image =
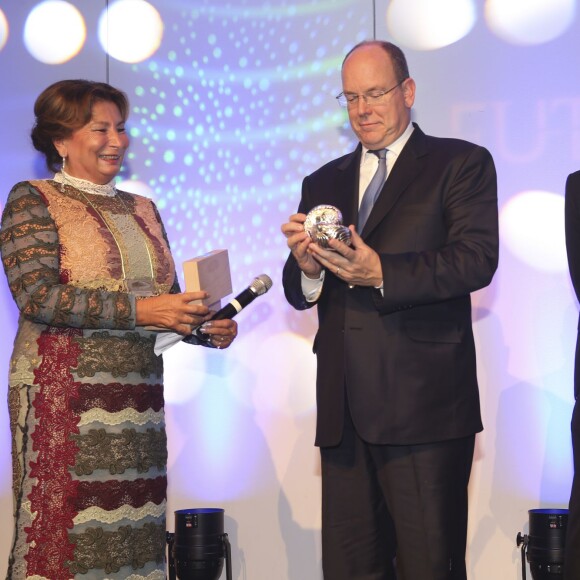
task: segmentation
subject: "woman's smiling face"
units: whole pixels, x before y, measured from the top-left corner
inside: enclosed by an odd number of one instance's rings
[[[125,131],[125,122],[117,106],[109,101],[98,101],[93,105],[91,120],[84,126],[73,132],[70,137],[53,142],[60,155],[66,158],[65,172],[74,177],[87,180],[97,184],[104,184],[110,182],[120,171],[125,152],[129,144],[129,138]]]

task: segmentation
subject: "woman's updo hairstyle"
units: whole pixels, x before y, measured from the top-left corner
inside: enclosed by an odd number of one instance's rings
[[[45,156],[46,164],[49,170],[56,172],[61,168],[62,160],[54,145],[54,141],[69,138],[73,132],[84,126],[91,120],[93,107],[97,101],[114,102],[125,122],[129,112],[129,103],[126,94],[106,83],[78,79],[59,81],[46,88],[38,97],[34,105],[35,123],[31,133],[32,142],[34,147]]]

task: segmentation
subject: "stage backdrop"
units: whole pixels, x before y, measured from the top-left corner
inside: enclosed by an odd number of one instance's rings
[[[320,580],[320,481],[318,451],[313,447],[315,362],[312,350],[316,313],[296,313],[285,304],[280,280],[287,249],[279,227],[297,207],[302,177],[329,160],[351,150],[356,142],[334,97],[339,92],[342,55],[358,41],[374,37],[392,40],[404,48],[418,89],[414,117],[426,133],[470,139],[489,148],[497,162],[502,239],[500,267],[491,286],[473,296],[485,432],[478,436],[470,491],[469,576],[471,580],[508,580],[521,577],[516,532],[528,530],[528,508],[566,507],[572,475],[569,427],[572,405],[572,372],[578,308],[568,278],[564,245],[563,194],[566,175],[580,167],[580,18],[575,0],[376,0],[277,1],[237,0],[93,0],[24,0],[0,3],[0,205],[15,182],[48,176],[29,142],[34,97],[52,81],[78,77],[107,81],[129,93],[131,149],[122,177],[124,187],[152,196],[162,213],[177,264],[214,249],[228,248],[235,294],[262,272],[272,276],[274,287],[239,316],[240,336],[231,349],[221,352],[178,345],[165,354],[167,422],[170,452],[168,526],[172,530],[174,509],[223,506],[232,547],[233,577],[238,580]],[[0,573],[5,569],[11,538],[10,444],[6,394],[9,355],[18,315],[3,278],[0,283],[0,394]]]

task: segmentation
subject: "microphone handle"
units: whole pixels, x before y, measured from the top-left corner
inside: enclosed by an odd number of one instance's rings
[[[252,302],[258,295],[253,292],[248,288],[247,288],[213,315],[210,320],[232,319],[237,314],[246,306]],[[198,326],[193,332],[201,341],[208,343],[211,337],[210,335],[201,331]]]
[[[235,315],[241,311],[241,308],[237,309],[230,301],[229,303],[218,311],[212,316],[210,320],[214,320],[229,319],[233,318]]]
[[[211,319],[212,320],[230,319],[240,312],[243,308],[251,303],[257,296],[251,289],[247,288],[233,299],[229,303],[214,314]]]

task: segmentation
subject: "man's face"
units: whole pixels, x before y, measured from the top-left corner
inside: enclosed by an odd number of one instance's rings
[[[342,82],[344,95],[359,95],[355,102],[348,105],[348,114],[352,128],[363,145],[369,149],[378,149],[386,147],[395,141],[406,129],[410,121],[410,115],[415,95],[415,82],[410,78],[404,81],[400,86],[396,86],[401,79],[397,79],[390,56],[379,46],[370,45],[357,48],[347,59],[342,68]],[[368,104],[361,96],[368,93],[378,91],[387,91],[393,87],[397,87],[381,98],[378,103]]]

